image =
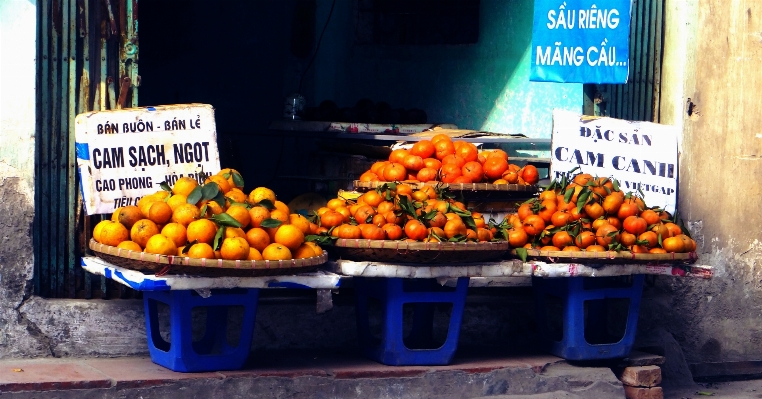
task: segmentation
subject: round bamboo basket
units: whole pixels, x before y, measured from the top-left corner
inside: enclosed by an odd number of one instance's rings
[[[311,271],[327,261],[328,256],[325,251],[319,256],[310,258],[275,261],[266,260],[254,261],[247,260],[197,259],[180,256],[167,256],[134,251],[101,244],[91,239],[89,246],[96,256],[114,265],[143,272],[148,274],[152,273],[162,275],[167,273],[212,276],[225,276],[244,277],[282,275],[289,275]]]
[[[505,192],[528,193],[535,193],[539,191],[537,185],[502,184],[476,183],[453,183],[431,182],[424,183],[422,182],[405,182],[400,183],[409,185],[414,188],[418,189],[426,185],[433,186],[440,183],[443,187],[447,187],[451,190],[460,191],[484,191]],[[354,180],[354,189],[374,189],[387,182],[370,182]]]
[[[382,240],[350,239],[337,239],[331,253],[342,259],[356,261],[368,261],[414,263],[439,264],[474,262],[499,259],[505,255],[510,248],[508,241],[500,242],[417,242]]]
[[[545,261],[552,263],[573,263],[618,264],[635,264],[639,263],[650,264],[691,264],[696,262],[698,258],[696,252],[684,253],[668,253],[664,254],[634,253],[626,251],[617,252],[615,251],[595,252],[579,251],[543,251],[535,249],[527,249],[527,260],[531,259]],[[511,255],[518,257],[516,250],[514,249],[510,251]]]

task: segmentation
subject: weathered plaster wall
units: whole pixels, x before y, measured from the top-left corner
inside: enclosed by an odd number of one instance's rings
[[[659,325],[669,331],[681,345],[689,363],[758,360],[762,358],[762,240],[762,215],[757,204],[760,197],[762,169],[762,99],[758,94],[762,88],[762,76],[759,72],[759,63],[762,58],[762,3],[754,0],[739,1],[705,0],[694,3],[675,0],[667,2],[667,20],[674,22],[667,30],[667,45],[665,49],[665,71],[670,71],[664,82],[671,105],[663,121],[683,127],[682,148],[680,159],[679,209],[699,245],[699,262],[715,267],[715,278],[709,281],[696,281],[677,279],[661,279],[648,291],[641,316],[641,334],[645,336]]]
[[[552,129],[552,109],[559,108],[582,112],[582,85],[529,82],[530,48],[534,2],[530,0],[505,1],[501,0],[481,0],[479,43],[468,45],[399,46],[354,45],[354,30],[353,11],[347,2],[338,2],[313,66],[305,78],[304,86],[308,101],[316,105],[326,99],[335,101],[340,107],[352,106],[361,98],[387,102],[394,107],[421,108],[427,112],[429,123],[453,123],[462,128],[511,133],[524,133],[531,137],[550,137]],[[327,18],[331,4],[330,0],[318,0],[317,25],[320,30]]]
[[[35,109],[35,46],[36,8],[34,0],[7,0],[0,2],[0,357],[44,355],[49,354],[43,337],[32,323],[28,322],[18,309],[25,297],[30,294],[33,265],[32,232],[31,228],[34,215],[33,201]]]

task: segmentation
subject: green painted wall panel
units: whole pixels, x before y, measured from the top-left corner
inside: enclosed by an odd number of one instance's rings
[[[338,2],[313,65],[306,75],[302,87],[310,105],[317,105],[325,99],[333,100],[340,107],[352,106],[361,98],[387,102],[393,107],[425,109],[429,122],[455,124],[462,128],[477,129],[509,133],[523,133],[531,137],[550,137],[552,126],[552,109],[559,108],[582,112],[582,85],[529,82],[533,2],[529,0],[506,1],[500,0],[482,0],[480,14],[480,38],[478,43],[470,45],[389,46],[354,44],[353,8]],[[317,27],[321,30],[331,5],[330,0],[318,0]]]

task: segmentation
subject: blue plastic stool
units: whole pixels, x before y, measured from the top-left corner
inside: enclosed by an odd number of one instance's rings
[[[386,365],[445,365],[450,363],[456,351],[469,279],[465,277],[458,278],[456,289],[442,287],[433,279],[373,278],[354,277],[353,282],[355,287],[357,303],[356,310],[358,332],[361,350],[366,357]],[[436,303],[451,303],[452,307],[447,337],[444,343],[441,347],[431,349],[433,345],[433,317]],[[369,297],[381,301],[383,310],[381,339],[373,337],[369,326],[368,303]],[[407,337],[403,337],[403,305],[407,303],[414,303],[412,330]]]
[[[204,298],[189,290],[167,291],[143,291],[149,352],[153,362],[174,371],[183,372],[194,372],[241,369],[249,355],[255,321],[259,293],[259,289],[231,289],[227,290],[213,290],[210,297]],[[226,338],[227,326],[227,312],[229,306],[244,306],[244,314],[239,341],[236,347],[229,346]],[[208,307],[205,336],[199,341],[192,342],[192,325],[191,310],[196,307]],[[170,342],[165,341],[160,335],[157,302],[166,303],[170,309]]]
[[[533,283],[538,327],[542,335],[544,349],[555,355],[568,360],[594,360],[623,358],[628,356],[633,347],[638,318],[644,275],[633,275],[631,285],[621,283],[621,279],[607,277],[533,278]],[[616,343],[592,344],[586,340],[585,336],[599,338],[606,334],[607,318],[607,299],[619,299],[629,299],[626,324],[623,337]],[[546,296],[556,297],[561,300],[563,310],[562,319],[562,336],[559,341],[553,337],[549,327],[546,311]],[[587,314],[585,316],[585,301],[596,301],[589,303]],[[586,331],[586,321],[591,330]]]

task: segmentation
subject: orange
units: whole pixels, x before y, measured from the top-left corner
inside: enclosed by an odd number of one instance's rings
[[[521,227],[518,227],[508,230],[508,236],[507,238],[512,248],[517,248],[522,247],[526,244],[528,240],[528,236],[525,230]]]
[[[360,175],[359,180],[362,181],[367,182],[374,181],[378,181],[379,179],[378,175],[370,171],[367,171]]]
[[[248,210],[250,218],[250,227],[259,227],[262,221],[271,218],[270,212],[267,208],[260,206],[253,206]]]
[[[322,227],[330,228],[333,227],[338,226],[343,223],[343,215],[333,210],[329,210],[325,212],[320,216],[320,222]]]
[[[532,214],[528,216],[523,220],[523,227],[527,234],[531,235],[535,235],[539,234],[544,230],[546,225],[544,220],[538,215]]]
[[[242,237],[225,238],[220,249],[221,258],[227,260],[243,260],[247,259],[250,253],[249,249],[250,249],[248,242]]]
[[[178,223],[167,223],[161,230],[161,234],[171,239],[175,244],[178,247],[184,246],[187,242],[187,231],[186,227]]]
[[[439,160],[441,160],[448,155],[455,153],[455,148],[453,142],[448,138],[447,140],[443,139],[438,141],[434,143],[435,151],[435,157]]]
[[[315,256],[319,256],[322,255],[323,251],[323,249],[316,243],[311,241],[307,241],[303,244],[310,246],[313,250],[315,254]]]
[[[393,240],[397,240],[401,238],[403,234],[403,230],[398,224],[394,223],[388,223],[381,226],[386,235],[386,239]]]
[[[423,182],[435,181],[438,175],[438,171],[435,169],[425,167],[420,169],[416,175],[416,180]]]
[[[435,145],[437,142],[443,140],[452,141],[451,137],[446,134],[442,133],[438,133],[431,137],[430,141]]]
[[[392,163],[399,163],[401,164],[406,156],[409,155],[409,151],[405,149],[397,149],[393,150],[389,156],[388,160]]]
[[[212,183],[216,183],[220,190],[224,194],[228,193],[231,189],[231,187],[227,180],[223,176],[219,175],[213,175],[206,179],[204,183],[207,184]]]
[[[679,253],[685,252],[685,241],[681,237],[676,236],[670,237],[663,239],[662,244],[662,248],[668,252]]]
[[[606,223],[598,228],[595,233],[597,243],[602,246],[607,246],[613,242],[613,241],[618,240],[618,231],[616,227],[608,223]]]
[[[473,143],[463,142],[456,150],[456,154],[467,162],[478,161],[478,149]]]
[[[413,145],[409,152],[413,155],[419,156],[422,158],[428,158],[434,155],[436,150],[433,143],[429,140],[421,140]]]
[[[270,218],[273,219],[278,220],[284,223],[288,223],[289,219],[289,213],[278,209],[273,209],[270,213]]]
[[[183,195],[172,195],[168,201],[167,202],[173,212],[178,206],[187,203],[187,196]]]
[[[390,163],[389,161],[376,161],[371,167],[370,171],[379,176],[382,174],[381,171],[386,165]]]
[[[223,213],[224,209],[217,202],[212,200],[210,201],[205,200],[199,203],[199,209],[206,205],[207,209],[205,215],[201,216],[209,217]]]
[[[142,247],[145,248],[149,239],[154,235],[159,234],[159,230],[157,225],[152,221],[148,219],[142,219],[135,223],[130,231],[131,240],[137,243]]]
[[[226,211],[227,215],[228,214],[241,224],[240,228],[246,228],[250,223],[251,218],[249,214],[249,210],[245,207],[240,205],[231,205]]]
[[[137,206],[126,206],[118,209],[117,217],[115,221],[122,223],[125,227],[129,229],[139,220],[146,218],[147,215],[144,215]]]
[[[165,255],[170,255],[175,256],[178,250],[173,241],[167,237],[160,234],[155,234],[147,240],[145,247],[145,252],[149,253]]]
[[[112,223],[112,220],[103,220],[99,222],[98,222],[94,228],[93,233],[93,240],[94,238],[96,242],[102,243],[101,240],[100,236],[103,229],[105,225]]]
[[[400,163],[393,163],[388,164],[384,169],[383,174],[383,178],[387,181],[393,182],[394,181],[404,181],[407,177],[407,171],[405,167]]]
[[[333,210],[337,209],[338,207],[347,206],[347,201],[341,198],[334,198],[330,200],[329,200],[326,205],[327,208]]]
[[[416,220],[410,220],[405,224],[404,229],[405,235],[409,238],[414,240],[421,241],[427,237],[428,233],[428,229],[420,221]]]
[[[291,250],[296,250],[304,241],[304,234],[297,226],[287,224],[280,227],[275,234],[274,242],[285,246]]]
[[[246,234],[247,241],[251,247],[256,249],[262,252],[271,242],[269,235],[264,229],[260,228],[251,228]]]
[[[242,186],[238,186],[235,184],[235,180],[233,176],[234,175],[238,175],[240,178],[240,174],[237,170],[230,168],[225,168],[221,170],[217,173],[217,174],[225,178],[226,178],[228,183],[231,188],[236,188],[243,189],[243,187]]]
[[[247,199],[247,196],[240,189],[234,188],[233,188],[225,194],[225,196],[230,202],[241,203],[246,203]]]
[[[240,237],[244,238],[247,236],[242,228],[228,227],[226,227],[225,232],[225,237],[223,238]]]
[[[442,182],[450,183],[454,181],[454,180],[462,175],[462,169],[455,164],[443,164],[440,170],[441,178]]]
[[[119,211],[121,210],[121,206],[120,208],[116,208],[112,214],[110,220],[113,221],[117,222],[119,221],[118,219]]]
[[[484,174],[488,179],[493,180],[500,179],[508,168],[508,161],[498,156],[491,156],[493,157],[488,157],[484,163]]]
[[[130,235],[129,232],[125,226],[118,222],[109,221],[109,223],[104,225],[101,230],[99,235],[100,237],[100,243],[111,246],[116,246],[123,241],[128,240]]]
[[[373,191],[369,191],[363,194],[361,197],[366,204],[372,207],[377,207],[384,201],[384,197],[379,193],[374,190]]]
[[[193,258],[199,258],[214,259],[215,255],[214,251],[210,245],[206,243],[197,243],[192,245],[188,251],[188,252],[183,255]]]
[[[208,219],[200,219],[190,223],[187,227],[187,232],[186,234],[188,243],[196,241],[211,244],[213,241],[219,227],[212,221]]]
[[[172,188],[172,193],[177,195],[178,194],[187,196],[198,186],[198,182],[192,177],[184,176],[186,177],[181,177],[177,180]]]
[[[288,215],[289,214],[291,213],[290,209],[288,206],[288,205],[281,201],[277,201],[277,199],[274,203],[274,208],[283,212]]]
[[[317,255],[312,247],[306,243],[301,244],[293,253],[293,258],[298,259],[309,258],[317,256]]]
[[[158,201],[151,204],[148,210],[147,218],[158,224],[165,224],[171,219],[173,212],[170,206],[166,202]]]
[[[136,243],[132,241],[126,240],[128,241],[123,241],[117,245],[117,248],[125,249],[140,252],[142,251],[142,248]]]
[[[443,229],[447,238],[449,239],[460,235],[465,236],[467,232],[467,228],[463,221],[458,219],[453,218],[453,219],[447,221]]]
[[[423,158],[419,156],[410,154],[405,157],[401,163],[408,171],[416,172],[423,168],[424,166]]]
[[[258,187],[251,191],[248,197],[249,201],[252,205],[258,203],[263,200],[268,200],[272,203],[275,203],[276,199],[276,196],[273,190],[265,187]]]
[[[463,158],[454,154],[452,154],[445,156],[442,160],[442,165],[449,164],[454,164],[462,168],[465,164],[467,161]]]
[[[260,251],[255,248],[251,247],[249,249],[249,254],[246,260],[262,260],[264,259]]]
[[[200,209],[194,205],[186,203],[177,207],[173,212],[172,216],[171,221],[181,224],[187,227],[191,222],[199,218],[200,214]]]
[[[474,182],[479,182],[483,179],[484,171],[482,165],[477,161],[470,161],[465,163],[461,169],[462,176],[467,178]]]
[[[276,243],[272,243],[265,248],[262,252],[262,255],[265,260],[287,260],[292,259],[292,255],[290,250],[285,246],[281,244]]]
[[[310,223],[307,218],[300,214],[289,214],[289,223],[295,226],[305,235],[310,233]]]
[[[527,184],[536,184],[539,180],[539,173],[536,167],[532,165],[525,165],[522,169],[520,176]]]

